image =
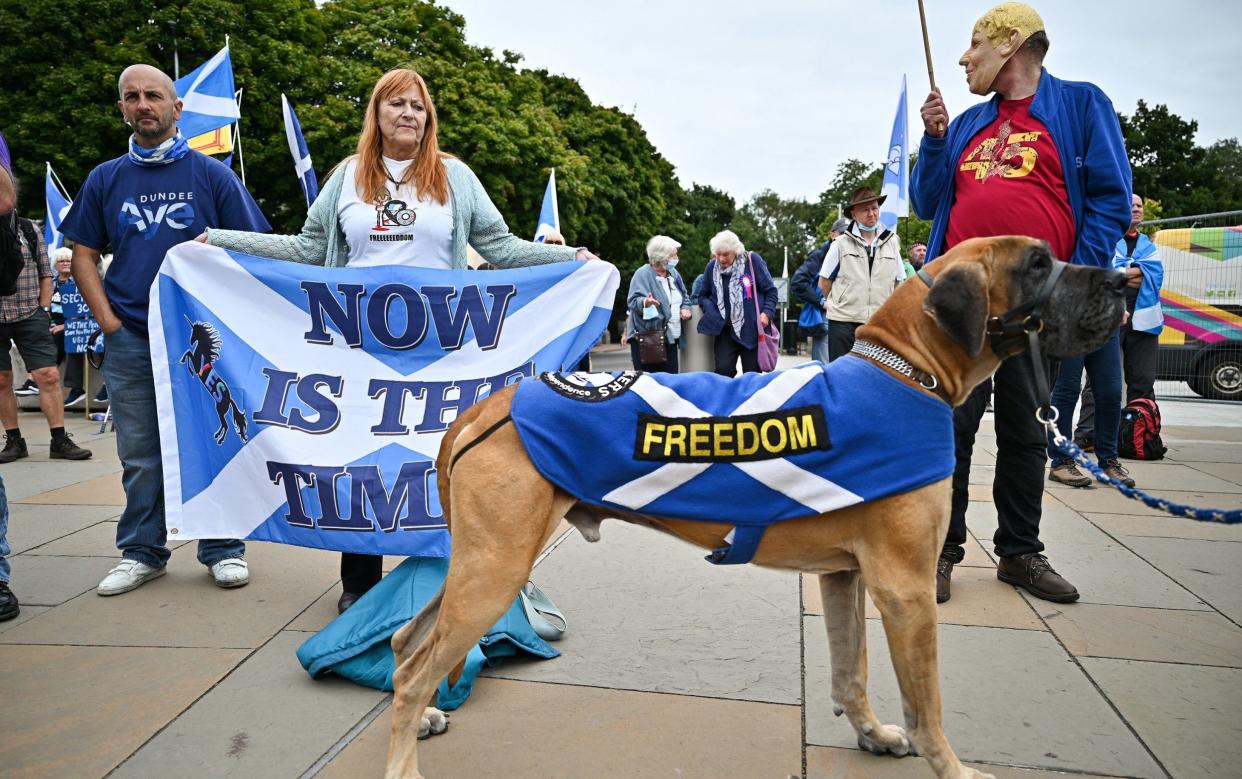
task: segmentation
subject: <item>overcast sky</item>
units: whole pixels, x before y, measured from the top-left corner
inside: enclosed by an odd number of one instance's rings
[[[607,3],[560,0],[440,0],[465,17],[469,43],[523,54],[524,65],[576,78],[595,102],[634,113],[659,151],[675,166],[682,184],[701,183],[723,188],[741,201],[768,187],[787,197],[815,198],[826,186],[839,163],[853,157],[880,164],[886,153],[903,73],[908,75],[911,131],[915,144],[922,130],[917,110],[929,91],[916,0],[878,0],[846,3],[835,0],[623,0]],[[1242,49],[1237,36],[1242,24],[1242,3],[1226,0],[1098,2],[1094,0],[1047,0],[1032,4],[1043,17],[1052,45],[1045,64],[1055,76],[1099,84],[1122,113],[1131,114],[1140,98],[1199,122],[1199,144],[1242,135]],[[952,117],[980,99],[968,93],[958,59],[966,47],[974,21],[993,4],[990,0],[926,0],[935,73]]]

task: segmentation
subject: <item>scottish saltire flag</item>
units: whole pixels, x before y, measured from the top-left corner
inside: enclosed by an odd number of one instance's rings
[[[555,169],[552,169],[541,207],[538,226],[534,238],[535,242],[543,242],[548,234],[553,231],[560,232],[560,226],[556,192],[555,175]]]
[[[170,250],[153,287],[149,321],[162,446],[167,524],[170,538],[242,538],[374,554],[445,555],[449,544],[436,486],[435,460],[444,431],[465,408],[519,379],[574,364],[592,346],[608,322],[620,275],[605,262],[568,262],[522,269],[475,272],[386,266],[352,270],[286,263],[187,241]]]
[[[45,182],[45,198],[46,214],[43,230],[43,235],[46,247],[49,252],[64,245],[64,239],[59,229],[61,223],[71,206],[72,201],[63,194],[55,183],[50,163],[46,163]]]
[[[202,65],[175,83],[176,92],[183,105],[181,118],[177,126],[188,140],[237,121],[240,117],[240,110],[236,102],[234,80],[229,49],[227,45]]]
[[[298,120],[291,104],[282,92],[281,99],[286,139],[294,161],[295,170],[304,193],[308,209],[318,195],[318,187],[316,175],[313,168],[309,151]]]
[[[908,140],[907,97],[906,77],[903,73],[902,87],[883,173],[881,194],[887,198],[881,207],[880,222],[890,230],[895,230],[898,218],[909,216],[909,163]]]
[[[7,170],[12,171],[11,155],[3,132],[0,132],[0,166],[3,166]]]

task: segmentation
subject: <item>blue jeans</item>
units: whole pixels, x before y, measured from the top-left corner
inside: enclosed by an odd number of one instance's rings
[[[123,328],[107,336],[107,350],[101,370],[108,388],[112,414],[116,428],[117,451],[123,466],[123,485],[126,496],[126,506],[118,522],[117,545],[124,557],[158,568],[165,567],[172,552],[167,548],[162,465],[154,384],[148,339]],[[244,545],[240,540],[200,540],[197,559],[207,567],[225,559],[244,556]]]
[[[5,488],[3,478],[0,476],[0,582],[6,583],[10,580],[11,568],[7,558],[11,552],[11,548],[7,540],[7,530],[9,513]]]
[[[826,333],[823,337],[812,337],[811,355],[813,359],[826,365],[830,361],[829,344],[829,339]]]
[[[1095,429],[1094,442],[1097,459],[1101,464],[1117,458],[1117,441],[1121,410],[1122,387],[1120,342],[1118,333],[1114,333],[1101,348],[1091,353],[1061,361],[1058,375],[1051,393],[1052,404],[1058,411],[1057,427],[1062,436],[1072,438],[1074,412],[1081,389],[1083,371],[1085,367],[1095,400]],[[1054,465],[1069,461],[1053,445],[1049,435],[1048,451]]]

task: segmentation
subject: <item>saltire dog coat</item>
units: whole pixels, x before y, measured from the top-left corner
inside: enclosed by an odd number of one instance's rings
[[[729,544],[707,558],[716,563],[749,562],[765,529],[774,522],[822,513],[914,490],[950,476],[955,466],[951,408],[945,403],[902,382],[868,360],[850,355],[825,366],[817,362],[774,373],[751,373],[732,379],[709,373],[544,373],[538,381],[521,381],[510,412],[531,462],[546,479],[585,503],[677,519],[722,522],[734,525]]]

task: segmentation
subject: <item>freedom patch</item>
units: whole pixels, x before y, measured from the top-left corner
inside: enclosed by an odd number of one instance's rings
[[[831,446],[823,410],[818,406],[808,405],[754,414],[730,416],[672,418],[643,413],[639,415],[634,452],[634,459],[648,461],[692,463],[715,463],[748,462],[784,458],[811,451],[828,451]]]

